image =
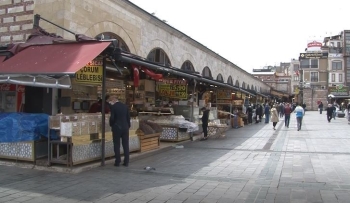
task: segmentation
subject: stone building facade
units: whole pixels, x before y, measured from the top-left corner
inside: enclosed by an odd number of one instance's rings
[[[4,44],[21,42],[25,41],[31,31],[33,27],[34,0],[1,0],[0,3],[0,45],[4,45]]]
[[[123,40],[130,52],[140,56],[146,58],[151,51],[155,49],[160,49],[164,51],[169,58],[171,66],[180,68],[185,61],[190,61],[193,65],[195,71],[201,73],[206,66],[210,69],[212,76],[215,80],[220,73],[223,77],[223,81],[226,83],[231,75],[234,84],[245,85],[259,92],[268,92],[270,89],[268,85],[252,76],[251,74],[232,63],[201,44],[180,31],[170,26],[156,17],[148,13],[132,3],[126,0],[84,0],[80,1],[72,0],[37,0],[33,1],[25,0],[2,0],[0,3],[0,17],[2,25],[0,32],[1,37],[0,41],[0,45],[25,41],[31,31],[34,14],[38,14],[44,18],[75,33],[84,34],[91,37],[95,37],[102,33],[113,33]],[[74,35],[46,22],[41,20],[39,25],[48,32],[55,33],[67,39],[74,39]]]

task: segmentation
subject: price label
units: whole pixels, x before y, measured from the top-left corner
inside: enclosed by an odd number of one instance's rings
[[[162,96],[170,98],[187,99],[187,85],[171,84],[159,84],[158,87],[158,91],[160,96]]]

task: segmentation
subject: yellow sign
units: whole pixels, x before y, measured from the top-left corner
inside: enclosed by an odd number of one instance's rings
[[[222,100],[226,100],[224,99],[230,100],[232,99],[231,90],[217,90],[217,99]]]
[[[82,68],[77,72],[76,71],[75,78],[77,83],[92,84],[97,84],[97,85],[102,83],[103,68],[102,61],[92,61]]]
[[[299,88],[297,86],[294,91],[295,94],[299,94]]]
[[[160,96],[162,96],[170,98],[187,99],[187,82],[183,80],[178,80],[174,79],[174,80],[165,81],[165,83],[159,83],[158,86],[158,92]]]

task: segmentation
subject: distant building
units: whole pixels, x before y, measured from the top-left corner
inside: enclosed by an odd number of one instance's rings
[[[288,63],[280,63],[280,66],[267,66],[261,69],[253,69],[253,71],[252,75],[257,78],[258,78],[265,83],[273,88],[273,89],[286,94],[286,95],[290,95],[292,94],[291,85],[291,77],[289,72],[290,66],[291,63],[287,62]]]

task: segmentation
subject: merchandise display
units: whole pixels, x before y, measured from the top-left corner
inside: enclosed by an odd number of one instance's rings
[[[58,115],[49,117],[49,128],[59,132],[60,140],[51,140],[49,135],[49,143],[51,150],[49,150],[50,155],[49,164],[54,163],[65,164],[68,166],[84,163],[101,158],[101,147],[102,117],[101,113],[82,113],[78,114],[73,114],[69,115],[59,114]],[[129,130],[129,144],[130,152],[140,150],[140,140],[135,131],[139,128],[139,120],[133,117],[130,121],[131,126]],[[105,147],[106,157],[114,156],[113,139],[111,128],[109,125],[109,120],[110,114],[105,114]],[[64,146],[67,150],[60,150],[60,146]]]

